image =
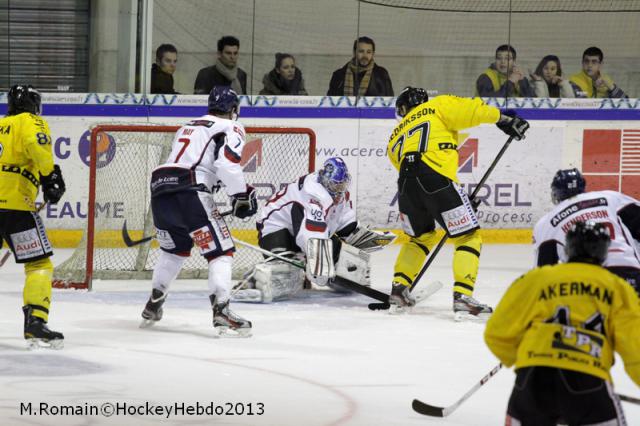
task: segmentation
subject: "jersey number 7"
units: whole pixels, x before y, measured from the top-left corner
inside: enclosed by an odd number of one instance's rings
[[[179,138],[178,141],[179,143],[183,143],[184,144],[177,156],[175,162],[176,164],[180,159],[181,157],[184,153],[188,146],[190,142],[190,139],[188,138]]]

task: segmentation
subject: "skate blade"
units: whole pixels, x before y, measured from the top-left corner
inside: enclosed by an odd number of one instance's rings
[[[46,349],[59,350],[64,348],[64,339],[56,339],[47,341],[42,339],[34,338],[30,338],[26,340],[27,344],[27,349],[30,350]]]
[[[412,310],[413,306],[400,306],[391,304],[389,309],[388,311],[389,315],[404,315],[409,314]]]
[[[457,312],[454,312],[454,321],[459,322],[481,322],[479,323],[486,322],[490,317],[492,313],[481,313],[474,315],[466,311],[461,311]]]
[[[139,328],[143,329],[152,327],[154,324],[158,322],[159,321],[148,319],[143,319],[139,325]]]
[[[235,329],[228,327],[220,326],[218,327],[214,327],[214,336],[217,338],[247,338],[252,336],[252,328],[245,328]]]

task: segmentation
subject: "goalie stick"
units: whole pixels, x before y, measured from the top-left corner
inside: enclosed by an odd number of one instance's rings
[[[514,137],[510,136],[501,149],[487,170],[482,177],[469,198],[472,204],[475,205],[474,200],[480,190],[514,139]],[[446,231],[444,235],[440,240],[437,245],[432,251],[424,264],[416,276],[411,286],[411,292],[413,290],[446,242],[448,238]],[[370,310],[386,310],[390,308],[390,304],[386,302],[384,303],[372,303],[368,306]]]
[[[412,406],[413,410],[420,414],[435,417],[446,417],[458,408],[462,403],[468,399],[494,376],[500,371],[503,366],[501,363],[495,367],[468,391],[457,401],[453,404],[446,407],[442,407],[428,404],[418,399],[414,399],[412,402]],[[620,394],[616,394],[619,400],[635,404],[640,404],[640,399]]]
[[[151,240],[155,238],[155,234],[147,237],[144,237],[138,240],[133,240],[130,235],[127,228],[126,220],[125,219],[122,229],[122,237],[124,242],[127,247],[133,247],[142,244]],[[221,212],[220,215],[222,217],[230,215],[232,211]]]

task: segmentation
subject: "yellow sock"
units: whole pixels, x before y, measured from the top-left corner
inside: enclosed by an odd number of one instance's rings
[[[420,270],[429,252],[437,243],[439,239],[435,232],[429,232],[417,237],[411,237],[409,241],[403,244],[400,251],[395,264],[393,282],[407,286],[411,286],[416,276]]]
[[[48,316],[51,299],[51,283],[53,271],[53,265],[49,258],[45,258],[40,260],[26,263],[24,266],[26,276],[23,294],[24,306],[29,305],[33,310],[32,314],[48,322]]]
[[[473,294],[474,288],[479,266],[479,260],[482,242],[479,232],[476,230],[473,232],[453,239],[455,250],[453,258],[454,292],[458,292],[470,296]]]

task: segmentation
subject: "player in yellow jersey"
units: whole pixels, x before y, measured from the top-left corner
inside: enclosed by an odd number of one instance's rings
[[[15,85],[8,92],[8,115],[0,119],[0,247],[5,241],[13,253],[16,262],[24,264],[26,277],[23,295],[24,301],[24,336],[32,347],[39,345],[62,348],[63,337],[61,333],[50,330],[47,325],[51,296],[51,282],[53,266],[49,258],[52,254],[52,248],[46,234],[42,220],[36,211],[35,200],[41,184],[45,202],[56,204],[65,192],[65,186],[59,166],[54,165],[50,133],[47,122],[39,116],[41,108],[41,96],[31,85]]]
[[[628,374],[636,384],[640,386],[640,300],[629,283],[600,266],[607,256],[611,239],[606,224],[591,222],[576,222],[566,234],[565,251],[569,262],[534,269],[517,279],[508,289],[487,324],[484,337],[489,348],[506,367],[515,365],[517,379],[508,404],[506,424],[515,425],[622,425],[626,424],[618,399],[612,389],[610,370],[614,360],[614,350],[621,356]]]
[[[510,115],[502,114],[499,109],[484,104],[480,98],[470,99],[445,95],[429,100],[425,89],[408,87],[398,97],[396,103],[396,114],[403,118],[393,131],[387,147],[387,155],[398,172],[399,208],[403,231],[411,238],[402,247],[396,261],[390,303],[402,307],[416,304],[409,290],[429,252],[438,241],[435,231],[435,222],[439,224],[453,240],[455,247],[453,263],[454,287],[454,297],[453,308],[456,321],[469,316],[475,318],[492,312],[490,307],[480,303],[472,297],[479,263],[481,240],[478,230],[479,226],[474,209],[468,197],[458,185],[458,131],[485,123],[496,123],[501,130],[520,141],[529,126],[527,122],[514,114]]]

